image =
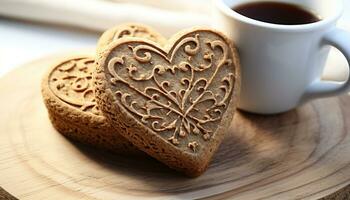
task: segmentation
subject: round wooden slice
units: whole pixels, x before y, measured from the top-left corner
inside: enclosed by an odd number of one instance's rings
[[[196,198],[221,199],[229,198],[237,200],[242,199],[317,199],[334,192],[350,183],[350,96],[345,96],[314,101],[288,113],[272,116],[260,116],[239,112],[232,123],[229,134],[215,156],[207,172],[196,179],[188,178],[171,170],[150,157],[123,157],[72,142],[61,135],[51,126],[40,93],[40,83],[43,74],[51,64],[59,61],[64,55],[56,55],[22,66],[0,79],[0,186],[19,199],[105,199],[192,199]]]

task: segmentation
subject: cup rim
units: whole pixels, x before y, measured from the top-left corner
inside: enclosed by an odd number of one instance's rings
[[[264,28],[272,29],[276,30],[285,31],[307,31],[316,29],[321,28],[325,26],[338,20],[341,16],[343,12],[343,2],[344,1],[340,0],[333,2],[340,4],[336,7],[337,11],[329,17],[313,23],[297,25],[290,25],[274,24],[253,19],[240,14],[232,9],[224,3],[224,0],[214,0],[215,3],[217,8],[226,15],[236,19],[243,23]]]

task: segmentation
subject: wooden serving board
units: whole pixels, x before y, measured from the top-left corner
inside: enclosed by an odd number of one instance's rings
[[[65,55],[55,55],[23,66],[15,70],[0,80],[0,186],[19,199],[127,199],[227,199],[301,199],[317,199],[337,191],[350,183],[350,96],[345,96],[314,101],[288,113],[271,116],[260,116],[239,112],[232,123],[229,134],[215,156],[207,172],[203,175],[194,179],[188,178],[169,169],[152,158],[146,157],[139,158],[115,155],[71,142],[54,130],[49,121],[40,93],[40,84],[42,75],[51,64],[56,62]]]

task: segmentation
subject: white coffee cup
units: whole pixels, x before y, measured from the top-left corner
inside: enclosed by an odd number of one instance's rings
[[[260,0],[214,0],[213,26],[224,32],[233,40],[237,47],[240,57],[242,72],[242,84],[239,108],[246,111],[263,114],[272,114],[284,112],[290,110],[307,101],[316,98],[338,95],[347,91],[350,87],[350,79],[344,82],[326,81],[321,80],[322,74],[331,45],[343,53],[349,64],[350,60],[350,34],[347,32],[336,27],[336,23],[342,14],[343,4],[342,0],[272,0],[278,2],[287,2],[299,5],[308,10],[320,16],[321,20],[315,23],[299,25],[280,25],[262,22],[244,16],[232,10],[231,8],[245,3],[253,2],[257,2]]]

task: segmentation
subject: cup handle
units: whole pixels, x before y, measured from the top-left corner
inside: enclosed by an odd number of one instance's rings
[[[302,102],[317,98],[333,96],[349,91],[350,87],[350,72],[348,78],[345,82],[332,81],[314,80],[307,88],[302,99]],[[345,57],[350,66],[350,33],[339,28],[335,28],[335,29],[326,34],[323,39],[322,44],[330,45],[338,49]]]

